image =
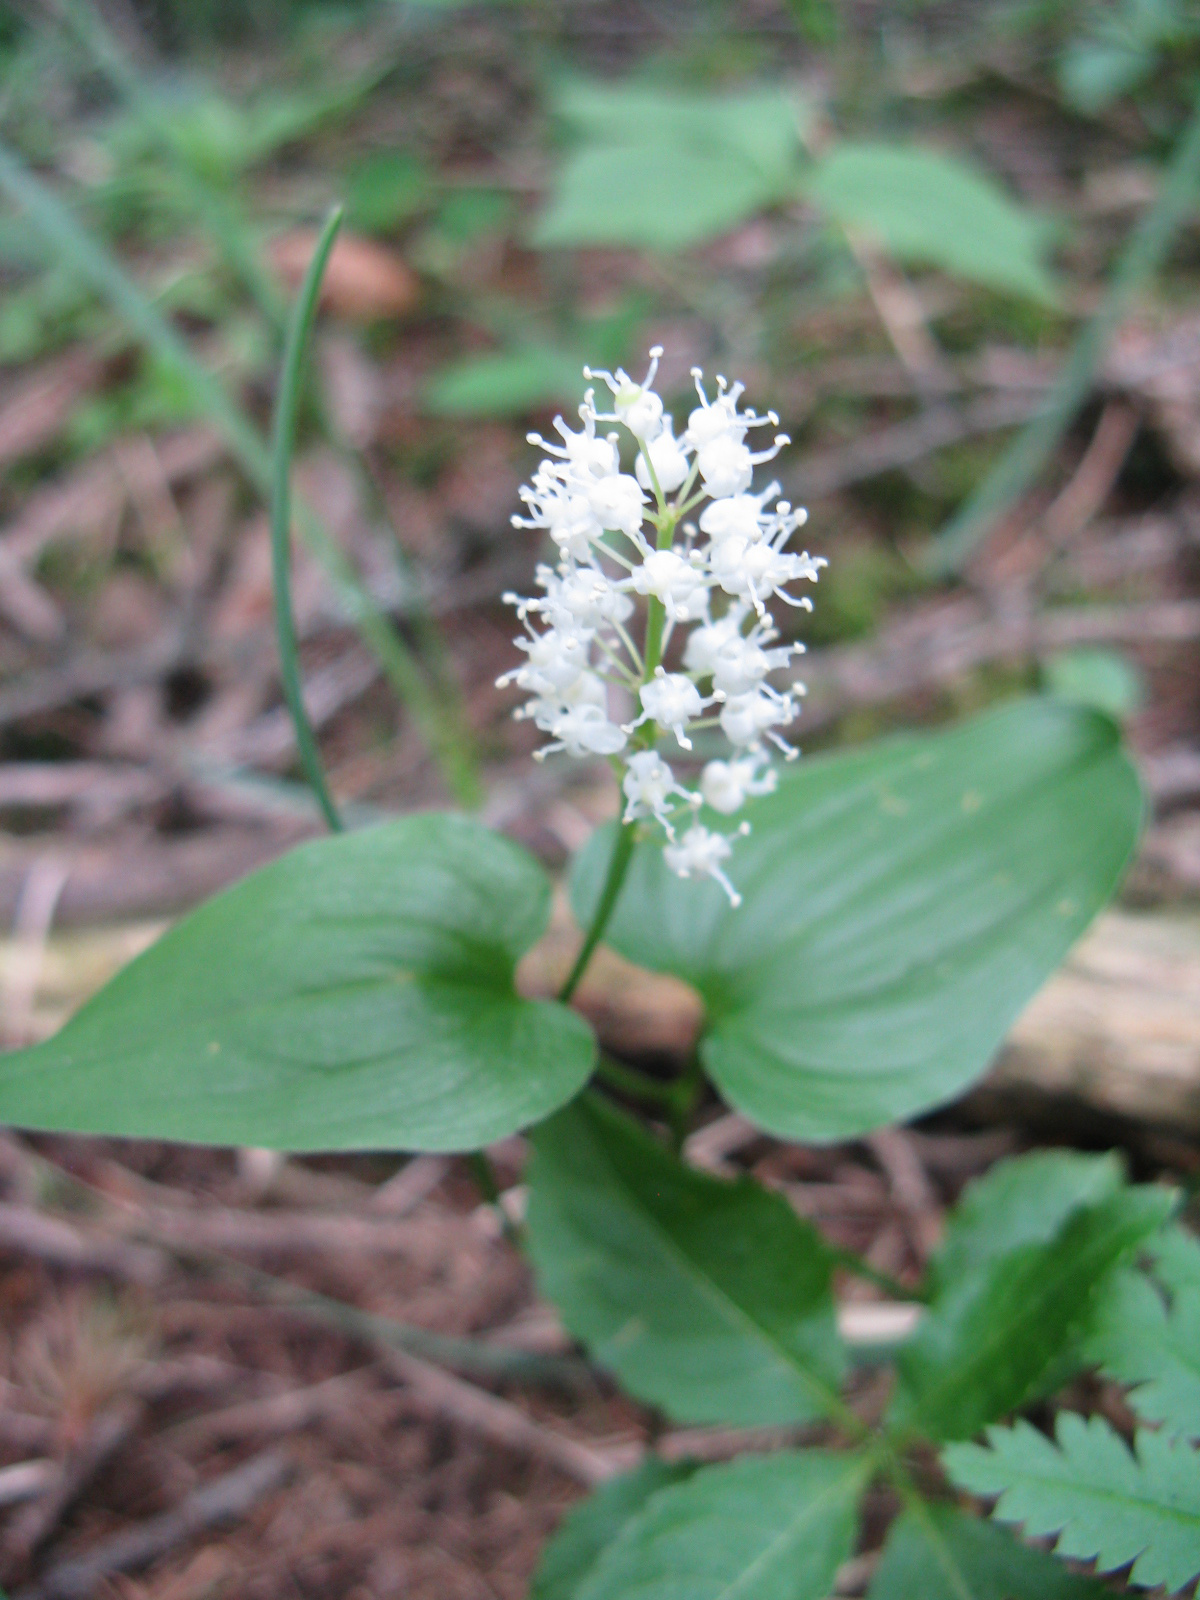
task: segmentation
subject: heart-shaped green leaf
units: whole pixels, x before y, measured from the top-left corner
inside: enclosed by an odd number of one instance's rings
[[[528,1224],[529,1250],[543,1291],[559,1308],[567,1325],[632,1392],[683,1421],[752,1425],[801,1421],[839,1409],[838,1386],[847,1362],[835,1326],[831,1287],[834,1259],[819,1234],[781,1199],[750,1180],[728,1183],[688,1168],[631,1119],[595,1097],[585,1097],[534,1132]]]
[[[514,963],[545,928],[549,881],[523,849],[475,823],[451,815],[424,814],[304,845],[219,895],[178,924],[91,1000],[54,1039],[0,1059],[0,1122],[30,1128],[305,1150],[367,1148],[458,1150],[486,1144],[544,1116],[574,1096],[591,1071],[595,1043],[583,1019],[558,1004],[521,999],[513,990]]]
[[[1135,845],[1141,817],[1139,782],[1111,720],[1086,708],[1035,698],[1014,703],[942,733],[895,738],[844,754],[806,759],[749,812],[754,833],[736,843],[728,870],[744,900],[733,910],[715,883],[675,878],[654,841],[639,846],[606,938],[622,955],[643,966],[677,974],[701,991],[709,1011],[701,1058],[728,1101],[757,1123],[781,1136],[817,1142],[851,1136],[952,1099],[984,1071],[1013,1020],[1112,892]],[[603,832],[581,853],[572,878],[572,905],[584,926],[598,897],[613,837]]]

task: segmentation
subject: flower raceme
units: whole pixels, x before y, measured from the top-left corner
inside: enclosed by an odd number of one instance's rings
[[[611,411],[598,411],[593,387],[580,407],[581,430],[555,419],[556,442],[530,434],[546,455],[520,494],[527,514],[512,517],[516,527],[542,530],[557,548],[557,563],[536,568],[537,597],[508,596],[526,630],[515,642],[526,659],[497,683],[514,684],[530,697],[517,712],[551,737],[536,757],[560,750],[576,758],[607,756],[618,770],[625,801],[623,821],[661,826],[666,864],[681,876],[711,876],[739,903],[723,865],[731,855],[730,837],[696,819],[700,807],[731,817],[752,797],[771,793],[777,782],[768,744],[792,759],[797,753],[780,734],[796,717],[802,684],[779,689],[767,681],[804,648],[783,643],[767,605],[774,600],[811,610],[811,600],[788,592],[791,584],[816,582],[825,559],[786,549],[807,514],[779,498],[779,483],[752,492],[753,468],[774,458],[789,440],[779,432],[758,452],[747,442],[750,430],[779,424],[775,414],[738,410],[744,387],[719,377],[710,400],[699,369],[692,369],[699,401],[680,434],[653,386],[662,349],[654,348],[645,380],[584,368],[585,378],[602,380],[611,395]],[[692,731],[718,725],[733,750],[703,766],[695,789],[686,788],[658,747],[692,753]],[[621,470],[622,428],[637,449],[632,474]],[[640,645],[634,621],[638,601],[645,601]],[[622,701],[632,712],[625,721],[612,712]]]

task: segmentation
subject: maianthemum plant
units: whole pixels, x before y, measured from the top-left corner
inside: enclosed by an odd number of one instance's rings
[[[600,373],[575,431],[562,424],[526,492],[523,525],[544,529],[554,553],[532,599],[512,597],[524,628],[514,680],[549,750],[613,761],[624,809],[573,862],[569,888],[584,944],[558,999],[528,999],[514,985],[516,964],[546,929],[551,883],[524,849],[464,816],[427,812],[304,845],[183,919],[44,1044],[0,1058],[0,1119],[23,1128],[318,1150],[472,1151],[523,1128],[532,1147],[525,1245],[542,1289],[592,1358],[640,1400],[680,1424],[811,1425],[820,1442],[705,1466],[649,1458],[576,1509],[545,1551],[534,1600],[825,1600],[858,1543],[863,1495],[882,1479],[901,1501],[869,1589],[871,1600],[1078,1600],[1108,1592],[1008,1526],[1139,1586],[1181,1590],[1200,1569],[1200,1245],[1174,1222],[1170,1192],[1127,1183],[1115,1158],[1049,1151],[1002,1163],[964,1192],[920,1287],[887,1286],[919,1310],[913,1334],[865,1355],[840,1338],[832,1290],[836,1271],[880,1278],[748,1176],[731,1183],[692,1169],[679,1151],[706,1082],[766,1133],[811,1142],[842,1140],[946,1103],[982,1074],[1015,1016],[1114,890],[1139,834],[1142,797],[1115,725],[1097,711],[1044,698],[1018,701],[958,726],[795,762],[785,736],[802,691],[773,683],[800,647],[780,642],[772,602],[806,603],[823,562],[788,547],[804,517],[751,477],[786,441],[748,442],[774,420],[742,409],[739,385],[703,386],[679,431],[653,388],[654,364],[645,380]],[[633,963],[687,980],[705,1000],[696,1058],[670,1083],[607,1060],[568,1000],[601,939]],[[287,477],[303,347],[336,220],[319,247],[290,338],[277,437],[275,525],[284,675],[303,759],[332,827],[340,827],[304,716],[286,603]],[[1103,1416],[1060,1411],[1052,1437],[1019,1415],[1089,1369],[1125,1385],[1133,1444]],[[882,1417],[856,1403],[863,1364],[891,1369]]]

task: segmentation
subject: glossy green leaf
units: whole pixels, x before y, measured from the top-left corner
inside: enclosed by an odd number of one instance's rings
[[[601,1555],[657,1491],[688,1479],[697,1468],[692,1462],[669,1463],[651,1454],[632,1471],[610,1480],[572,1510],[543,1551],[528,1600],[576,1600],[582,1583],[594,1570]]]
[[[1143,1188],[1125,1190],[1095,1204],[1079,1207],[1068,1216],[1048,1242],[1023,1244],[950,1281],[939,1277],[939,1288],[913,1338],[897,1354],[900,1386],[893,1407],[893,1420],[939,1439],[965,1439],[1022,1403],[1087,1325],[1096,1291],[1115,1266],[1167,1219],[1173,1200],[1169,1192]]]
[[[701,1058],[727,1100],[750,1119],[779,1136],[811,1141],[843,1139],[953,1099],[985,1070],[1011,1023],[1114,890],[1136,841],[1142,810],[1137,778],[1112,723],[1098,713],[1041,698],[1016,702],[944,732],[895,738],[843,754],[802,759],[775,792],[747,809],[754,832],[735,846],[728,870],[744,899],[735,911],[715,883],[675,878],[654,841],[639,846],[606,938],[621,954],[639,965],[679,975],[699,989],[709,1010]],[[602,831],[579,856],[573,873],[571,902],[584,926],[599,894],[613,836]]]
[[[1140,1417],[1174,1432],[1200,1439],[1200,1286],[1177,1290],[1169,1307],[1155,1284],[1142,1273],[1131,1271],[1117,1273],[1105,1286],[1095,1309],[1086,1346],[1088,1357],[1110,1377],[1132,1388],[1127,1400]]]
[[[862,1462],[852,1456],[809,1451],[750,1457],[700,1470],[685,1484],[660,1491],[607,1549],[577,1593],[576,1600],[790,1600],[827,1600],[838,1566],[851,1554],[855,1533],[855,1503],[865,1475]]]
[[[993,180],[957,158],[932,151],[895,144],[846,142],[835,144],[813,169],[807,193],[825,212],[847,228],[862,231],[900,261],[939,267],[947,272],[1004,292],[1053,303],[1056,289],[1043,261],[1047,223],[1011,199]]]
[[[1072,1574],[1055,1557],[1022,1544],[1001,1527],[942,1504],[924,1504],[919,1511],[906,1511],[892,1526],[866,1600],[1101,1600],[1109,1592],[1097,1581]]]
[[[1132,1563],[1131,1582],[1148,1588],[1162,1585],[1174,1594],[1200,1572],[1200,1453],[1178,1437],[1147,1431],[1138,1432],[1133,1453],[1103,1416],[1083,1417],[1064,1411],[1057,1418],[1055,1442],[1023,1421],[1010,1428],[990,1428],[987,1446],[963,1444],[944,1450],[942,1460],[953,1481],[973,1494],[999,1498],[993,1514],[1001,1521],[1022,1524],[1030,1537],[1056,1536],[1059,1556],[1096,1561],[1099,1572],[1109,1572]]]
[[[748,1179],[730,1184],[688,1168],[630,1118],[594,1096],[577,1102],[533,1132],[527,1243],[542,1292],[557,1305],[567,1326],[632,1393],[683,1421],[750,1425],[799,1421],[834,1409],[846,1359],[835,1329],[831,1292],[832,1258],[818,1233],[779,1198]]]
[[[304,845],[219,895],[179,923],[88,1003],[52,1041],[0,1059],[0,1122],[31,1128],[304,1150],[364,1148],[460,1150],[487,1143],[541,1118],[573,1096],[592,1070],[593,1040],[581,1018],[555,1003],[521,1000],[512,988],[515,962],[545,928],[551,890],[537,862],[515,844],[466,819],[432,812]]]
[[[669,250],[685,248],[728,230],[765,206],[778,201],[792,187],[798,150],[798,108],[790,97],[777,90],[758,90],[736,95],[714,95],[635,85],[605,85],[576,82],[560,90],[555,107],[579,140],[558,172],[549,204],[535,226],[534,239],[539,246],[622,245]]]

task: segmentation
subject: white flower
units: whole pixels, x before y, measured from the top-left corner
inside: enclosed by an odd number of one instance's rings
[[[726,837],[697,824],[687,830],[680,841],[664,846],[664,856],[667,866],[679,876],[686,878],[696,875],[712,877],[725,891],[734,909],[741,904],[741,898],[720,866],[731,855],[731,847]]]
[[[501,676],[496,681],[498,688],[514,682],[522,689],[541,697],[557,695],[570,689],[587,667],[589,655],[589,639],[581,634],[552,629],[543,634],[517,639],[515,644],[527,653],[528,663]]]
[[[568,463],[575,473],[584,477],[595,476],[600,477],[612,475],[619,471],[619,457],[616,434],[603,437],[596,436],[595,425],[597,419],[590,392],[578,410],[585,427],[578,433],[569,430],[561,416],[555,417],[554,426],[564,442],[561,446],[552,444],[537,433],[527,434],[528,441],[539,446],[549,454]]]
[[[635,383],[621,367],[614,374],[601,370],[583,369],[585,378],[602,378],[614,396],[614,410],[610,419],[622,422],[639,441],[647,442],[656,439],[664,424],[663,401],[652,389],[662,351],[659,345],[650,350],[650,363],[646,377],[641,384]]]
[[[643,708],[641,715],[626,730],[630,731],[651,719],[664,730],[673,732],[681,749],[691,749],[691,741],[684,735],[687,723],[700,715],[706,703],[689,677],[678,673],[667,673],[659,666],[654,677],[640,688],[640,697]]]
[[[635,476],[644,489],[651,490],[654,482],[648,466],[653,467],[658,486],[665,496],[682,486],[691,470],[686,443],[674,437],[672,419],[668,416],[663,421],[660,432],[644,446],[635,463]]]
[[[649,553],[627,582],[637,594],[653,595],[663,603],[668,619],[673,622],[695,620],[703,615],[707,600],[707,579],[698,555],[695,560],[684,557],[675,550],[656,550]]]
[[[697,804],[699,798],[678,783],[669,765],[655,751],[643,750],[630,755],[622,786],[627,802],[622,820],[628,822],[652,816],[662,825],[669,839],[674,840],[674,830],[670,817],[670,801],[672,796],[679,796],[690,805]]]
[[[590,481],[586,488],[587,500],[593,515],[602,529],[619,530],[634,540],[640,533],[646,496],[635,478],[629,475],[618,473],[606,478]]]
[[[715,760],[708,762],[701,775],[700,791],[704,801],[710,808],[727,815],[739,811],[748,798],[764,796],[774,792],[777,785],[777,772],[770,766],[760,775],[760,767],[767,758],[765,752],[759,751],[731,761]]]
[[[734,640],[741,636],[741,629],[749,608],[735,604],[720,618],[707,622],[692,631],[688,638],[683,657],[685,668],[699,676],[710,675],[714,670],[721,651]]]
[[[712,501],[703,511],[699,520],[700,530],[709,535],[714,547],[730,537],[740,537],[748,542],[752,542],[764,536],[762,521],[764,503],[779,491],[779,484],[773,483],[760,495],[741,493]]]
[[[697,465],[707,493],[714,498],[741,496],[751,485],[754,466],[773,459],[789,441],[787,434],[778,434],[769,449],[754,454],[745,442],[730,433],[723,433],[697,449]]]
[[[757,745],[764,736],[782,750],[790,760],[798,753],[773,731],[776,727],[789,725],[795,718],[797,709],[791,693],[782,695],[765,685],[760,685],[756,690],[727,699],[719,715],[720,726],[733,745],[741,747]]]
[[[515,644],[525,658],[497,681],[518,686],[528,698],[515,714],[551,737],[536,756],[560,750],[575,758],[616,757],[627,827],[651,822],[663,830],[667,865],[682,876],[712,876],[737,905],[739,901],[722,867],[745,823],[727,835],[693,823],[678,840],[674,829],[681,811],[706,805],[726,817],[777,786],[766,743],[795,756],[778,732],[796,717],[802,684],[779,690],[767,680],[804,647],[783,642],[766,606],[776,597],[801,608],[811,603],[787,592],[790,585],[817,580],[824,559],[786,549],[806,514],[780,499],[777,482],[755,492],[752,473],[787,442],[780,433],[769,448],[755,452],[747,441],[750,428],[778,424],[777,416],[738,409],[744,387],[719,378],[711,401],[696,373],[698,401],[681,435],[653,387],[660,351],[655,349],[641,384],[622,371],[597,373],[613,396],[612,413],[599,413],[590,389],[581,407],[579,431],[555,418],[556,443],[530,435],[546,454],[520,494],[525,514],[512,518],[515,526],[543,532],[557,549],[556,562],[537,566],[537,596],[506,595],[526,628]],[[688,752],[692,727],[710,705],[734,753],[705,763],[696,793],[685,786],[655,746],[669,733]],[[620,471],[619,432],[600,434],[597,424],[610,422],[632,434],[636,450],[633,474]],[[637,718],[621,726],[608,715],[612,687],[640,701]],[[634,618],[639,600],[645,611],[644,626]],[[696,508],[697,524],[682,520]]]
[[[540,758],[560,747],[576,759],[588,755],[612,755],[621,750],[627,742],[626,734],[620,727],[609,721],[602,708],[587,703],[561,712],[552,723],[550,730],[556,742],[541,748],[537,753]]]

